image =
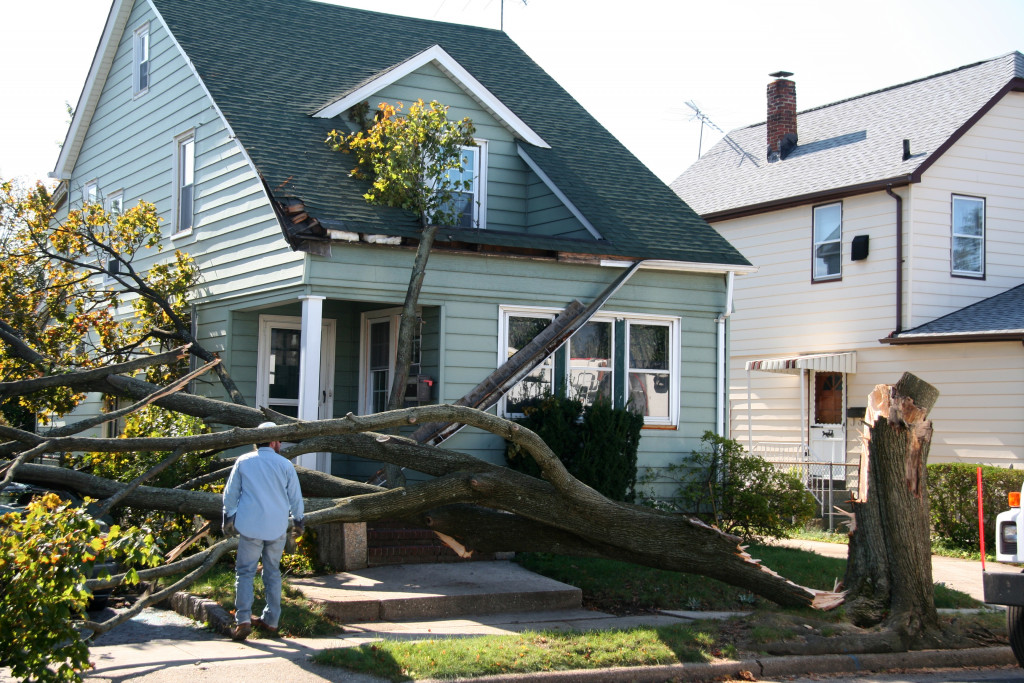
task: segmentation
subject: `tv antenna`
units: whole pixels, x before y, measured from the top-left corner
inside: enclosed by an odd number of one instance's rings
[[[689,100],[686,104],[694,113],[692,119],[699,119],[701,123],[701,128],[698,151],[698,160],[701,156],[703,132],[705,124],[709,126],[723,135],[723,139],[728,146],[743,157],[750,159],[752,163],[757,164],[756,159],[748,153],[726,133],[713,122],[708,115],[699,108],[697,104]]]
[[[501,18],[500,19],[500,30],[504,30],[503,26],[504,22],[504,0],[501,0],[500,9]],[[522,4],[527,7],[527,0],[521,0]]]

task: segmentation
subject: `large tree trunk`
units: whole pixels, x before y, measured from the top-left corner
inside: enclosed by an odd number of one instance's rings
[[[878,385],[869,397],[859,500],[854,506],[856,526],[850,537],[849,559],[845,581],[848,590],[847,613],[858,626],[884,625],[885,629],[896,633],[906,647],[934,644],[941,640],[934,600],[931,564],[930,522],[927,483],[927,459],[933,427],[927,417],[938,396],[937,389],[907,372],[895,386]]]

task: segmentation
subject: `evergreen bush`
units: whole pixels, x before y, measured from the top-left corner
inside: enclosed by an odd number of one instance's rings
[[[599,400],[586,408],[580,400],[549,396],[530,400],[523,406],[524,417],[515,421],[538,434],[559,458],[571,474],[609,499],[631,503],[635,498],[637,451],[644,417],[626,409],[614,409],[607,400]],[[539,468],[531,456],[515,444],[507,443],[506,461],[511,468],[537,477],[541,477]]]

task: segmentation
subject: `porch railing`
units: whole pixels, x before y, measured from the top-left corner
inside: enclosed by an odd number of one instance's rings
[[[752,453],[761,457],[780,470],[794,472],[817,502],[822,520],[827,518],[829,531],[835,530],[835,517],[836,503],[845,501],[837,500],[836,492],[846,490],[847,473],[850,468],[856,469],[860,466],[855,463],[834,463],[827,460],[814,460],[807,444],[799,443],[770,442],[753,444]],[[843,489],[836,489],[836,481],[843,483]]]

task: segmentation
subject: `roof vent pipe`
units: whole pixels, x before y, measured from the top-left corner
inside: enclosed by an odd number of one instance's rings
[[[903,162],[907,160],[911,157],[910,144],[910,139],[903,139],[902,144],[903,148],[902,157]]]
[[[795,82],[788,79],[792,72],[779,71],[769,74],[774,80],[767,85],[767,117],[766,121],[768,154],[769,161],[784,159],[797,143],[797,116]]]

